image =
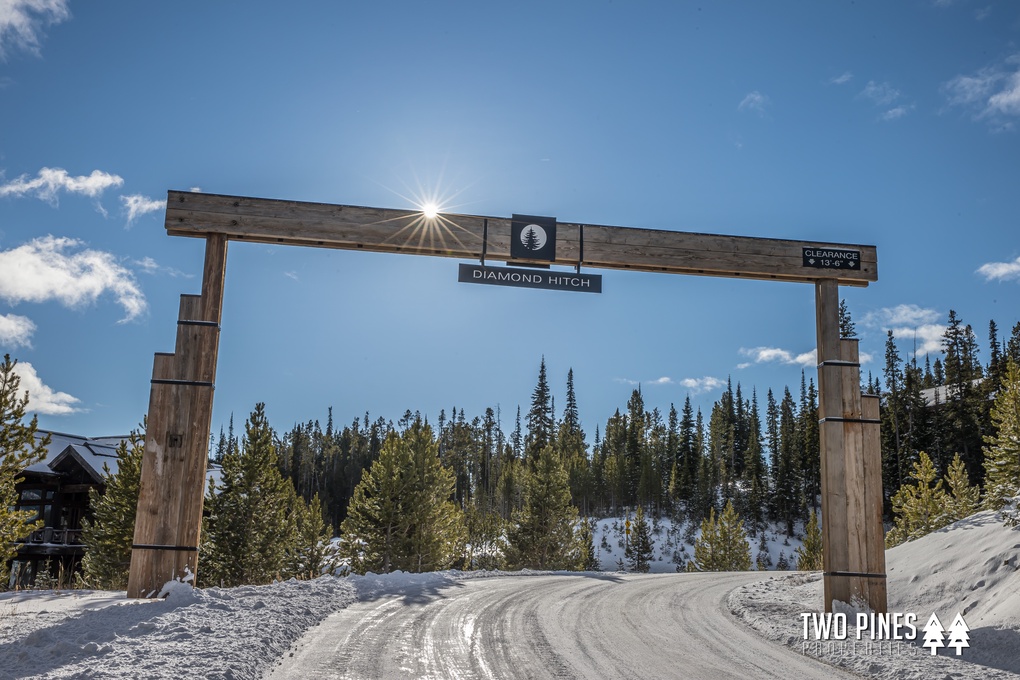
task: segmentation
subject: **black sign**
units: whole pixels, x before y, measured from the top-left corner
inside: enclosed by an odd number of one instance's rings
[[[803,252],[803,266],[808,267],[826,269],[841,269],[860,270],[861,266],[860,259],[861,255],[860,251],[843,249],[819,247],[804,247]]]
[[[510,249],[511,259],[554,261],[556,248],[556,219],[552,217],[542,217],[513,214],[511,228],[511,245]]]
[[[598,275],[546,270],[541,271],[508,267],[491,267],[469,264],[459,264],[459,282],[488,284],[493,285],[597,293],[602,293],[602,276]]]

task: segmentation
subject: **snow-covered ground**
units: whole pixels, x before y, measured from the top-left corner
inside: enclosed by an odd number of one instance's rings
[[[873,642],[866,631],[858,643],[854,614],[849,615],[847,641],[817,644],[812,628],[805,643],[801,613],[819,612],[822,602],[821,573],[797,573],[736,589],[729,598],[731,610],[765,636],[862,675],[881,678],[944,678],[975,679],[1020,677],[1020,530],[1007,528],[994,512],[983,511],[922,538],[887,550],[888,612],[915,613],[918,633],[914,641]],[[962,614],[969,629],[969,648],[963,648],[960,655],[946,646],[933,657],[921,631],[934,611],[947,630],[958,612]]]
[[[194,590],[181,584],[165,600],[128,600],[124,594],[87,591],[28,591],[0,594],[0,678],[116,678],[155,677],[260,678],[294,650],[298,639],[332,612],[383,593],[417,592],[447,587],[461,580],[505,575],[498,572],[450,572],[418,575],[394,574],[284,582],[268,586]],[[913,612],[924,620],[935,610],[947,627],[957,611],[963,613],[970,628],[970,646],[959,659],[947,648],[934,657],[917,642],[874,647],[869,650],[803,645],[801,612],[818,612],[822,599],[819,573],[773,573],[771,577],[735,590],[729,600],[731,610],[766,637],[866,676],[906,678],[977,678],[1018,677],[1020,667],[1020,530],[1007,529],[990,513],[980,513],[926,537],[888,551],[890,611]],[[676,571],[672,557],[683,534],[664,521],[658,534],[653,572]],[[598,545],[604,536],[610,548],[601,548],[600,559],[607,570],[613,569],[624,551],[617,545],[622,533],[610,520],[599,520]],[[789,556],[798,544],[768,532],[767,544],[775,562],[781,550]],[[694,552],[688,543],[682,554]]]

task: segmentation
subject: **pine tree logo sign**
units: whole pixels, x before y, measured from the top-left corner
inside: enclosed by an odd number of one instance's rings
[[[551,217],[541,217],[513,214],[511,225],[511,259],[536,260],[550,262],[555,261],[556,249],[556,219]]]

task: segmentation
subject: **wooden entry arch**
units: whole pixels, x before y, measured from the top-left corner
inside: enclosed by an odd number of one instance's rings
[[[182,295],[175,352],[155,354],[142,472],[128,589],[129,597],[153,596],[167,581],[196,571],[228,240],[510,262],[510,218],[444,214],[428,219],[423,212],[169,191],[165,223],[168,235],[205,238],[206,248],[201,295]],[[877,249],[873,246],[715,235],[559,222],[554,265],[814,283],[816,300],[825,611],[832,611],[833,601],[865,601],[874,612],[886,612],[886,595],[878,396],[861,395],[858,341],[839,338],[839,286],[866,286],[877,279]]]

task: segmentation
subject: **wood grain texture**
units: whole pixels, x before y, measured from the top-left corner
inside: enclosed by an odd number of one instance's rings
[[[203,237],[218,233],[231,240],[473,259],[481,258],[484,220],[488,220],[486,259],[510,261],[510,218],[447,214],[428,222],[420,212],[414,211],[169,191],[165,225],[169,235]],[[585,224],[582,264],[586,267],[805,282],[828,277],[848,286],[864,286],[877,279],[877,251],[874,246],[730,236]],[[803,267],[802,248],[817,247],[853,249],[861,251],[860,270],[824,270]],[[576,265],[580,256],[580,223],[560,222],[557,228],[557,265]]]
[[[880,425],[876,423],[864,423],[864,466],[865,514],[867,521],[867,572],[874,574],[886,574],[884,535],[884,527],[882,523],[883,498]],[[887,612],[887,580],[883,578],[869,579],[868,600],[871,610],[882,613]],[[880,417],[880,397],[873,395],[863,395],[862,400],[862,413],[865,420],[877,421]]]
[[[133,548],[127,593],[131,597],[147,597],[159,591],[163,584],[175,578],[183,578],[188,572],[197,575],[197,561],[204,496],[208,438],[211,422],[215,376],[227,246],[227,237],[218,234],[208,237],[201,295],[181,295],[175,351],[173,355],[157,354],[154,361],[154,380],[173,380],[181,383],[152,383],[134,539],[135,546],[167,546],[167,548]]]

